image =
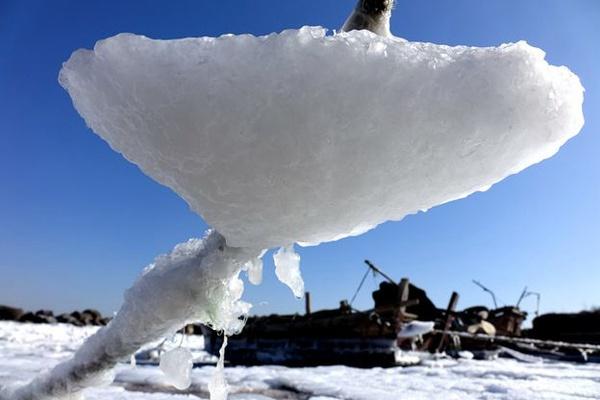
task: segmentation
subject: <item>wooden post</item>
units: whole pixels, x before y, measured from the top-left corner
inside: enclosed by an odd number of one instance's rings
[[[305,313],[306,315],[310,315],[311,313],[311,301],[310,292],[305,292]]]
[[[457,292],[453,292],[450,299],[448,306],[446,310],[446,320],[444,326],[444,328],[440,342],[435,352],[441,352],[444,348],[447,337],[447,333],[450,329],[452,323],[454,319],[454,312],[456,308],[458,302],[459,296]]]
[[[397,322],[399,329],[405,321],[406,309],[406,303],[408,299],[409,295],[409,278],[402,278],[398,286],[398,307]]]

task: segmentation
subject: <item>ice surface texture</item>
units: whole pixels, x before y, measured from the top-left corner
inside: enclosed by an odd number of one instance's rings
[[[550,66],[544,59],[544,52],[523,42],[487,48],[453,47],[381,37],[362,30],[326,36],[323,28],[309,27],[260,37],[248,35],[159,40],[124,33],[98,42],[93,50],[78,50],[64,65],[59,79],[90,128],[154,179],[174,190],[234,247],[274,248],[296,242],[313,244],[359,234],[387,220],[399,220],[408,215],[485,189],[506,177],[553,155],[567,140],[579,132],[583,124],[583,89],[578,78],[565,67]]]

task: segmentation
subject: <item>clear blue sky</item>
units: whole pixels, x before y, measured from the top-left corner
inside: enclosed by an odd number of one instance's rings
[[[337,29],[354,5],[354,0],[152,1],[16,1],[0,0],[0,302],[30,309],[45,307],[61,311],[93,306],[107,313],[117,309],[124,291],[148,262],[180,241],[201,235],[207,226],[174,193],[149,179],[87,129],[56,79],[61,65],[76,48],[91,48],[95,41],[121,32],[131,32],[159,38],[245,33],[262,34],[311,24]],[[567,65],[580,76],[586,89],[586,125],[581,134],[565,145],[558,155],[494,186],[491,190],[380,227],[362,236],[300,250],[306,286],[313,294],[314,307],[336,306],[339,299],[350,298],[364,271],[363,260],[367,257],[396,278],[406,276],[425,289],[441,307],[454,289],[461,293],[460,305],[491,304],[488,296],[470,282],[475,277],[494,289],[503,302],[514,302],[525,285],[542,293],[542,311],[573,310],[600,305],[600,61],[600,3],[596,0],[456,0],[450,1],[400,0],[392,20],[393,34],[412,40],[484,46],[523,39],[546,50],[551,63]],[[271,256],[266,256],[264,285],[248,288],[245,297],[256,305],[255,312],[295,312],[304,308],[274,277]],[[370,291],[374,285],[370,278],[356,304],[364,309],[371,306]]]

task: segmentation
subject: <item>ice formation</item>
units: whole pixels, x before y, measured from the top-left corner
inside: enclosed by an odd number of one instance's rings
[[[544,59],[544,52],[523,42],[487,48],[457,47],[411,42],[392,37],[381,37],[364,30],[327,36],[323,28],[309,27],[260,37],[248,35],[159,40],[124,33],[98,42],[93,50],[78,50],[64,65],[59,79],[90,128],[151,177],[174,190],[234,247],[274,248],[294,243],[315,244],[365,232],[384,221],[393,220],[486,189],[502,179],[553,155],[563,143],[581,130],[583,90],[578,78],[565,67],[550,66]]]
[[[110,325],[88,340],[71,360],[14,392],[10,399],[37,399],[77,392],[141,345],[171,333],[188,321],[204,321],[229,334],[240,329],[249,306],[239,300],[244,286],[238,275],[244,266],[254,282],[260,281],[256,261],[266,249],[284,246],[276,255],[277,273],[298,296],[302,294],[297,257],[291,247],[294,243],[315,244],[360,234],[387,220],[400,220],[405,216],[486,189],[503,178],[551,156],[583,126],[583,89],[577,77],[564,67],[549,66],[542,51],[522,42],[490,48],[457,47],[420,43],[358,31],[327,36],[323,28],[307,27],[259,37],[248,35],[162,40],[124,34],[98,42],[93,50],[77,50],[63,66],[59,79],[90,128],[147,174],[181,195],[215,230],[205,238],[177,246],[171,254],[159,258],[126,294],[124,305]],[[222,375],[217,375],[211,387],[213,398],[226,396],[227,389]]]
[[[161,354],[159,366],[171,384],[178,389],[183,390],[187,389],[191,383],[191,372],[193,365],[193,358],[191,352],[187,349],[179,347]]]
[[[224,340],[219,352],[219,357],[216,370],[213,374],[209,383],[208,387],[210,394],[210,400],[226,400],[229,392],[229,387],[226,381],[224,374],[224,355],[227,344],[227,336],[225,336]]]
[[[261,256],[248,262],[243,269],[246,270],[249,282],[254,285],[261,285],[262,281],[263,268],[262,253]]]
[[[262,251],[245,248],[232,248],[227,245],[224,238],[215,231],[210,231],[202,240],[196,239],[177,245],[171,253],[159,256],[146,269],[134,285],[125,293],[123,305],[111,323],[89,338],[70,360],[39,376],[27,385],[9,390],[7,396],[0,392],[0,399],[9,400],[70,398],[88,387],[111,379],[107,373],[117,362],[125,360],[141,346],[162,337],[172,336],[177,329],[192,321],[201,321],[227,334],[236,333],[243,325],[243,316],[248,312],[250,305],[239,300],[243,290],[243,283],[238,277],[242,267],[248,260],[258,257]]]
[[[273,255],[275,267],[275,271],[277,278],[291,289],[295,297],[300,298],[304,296],[304,284],[300,270],[300,257],[294,250],[293,245],[282,247]]]

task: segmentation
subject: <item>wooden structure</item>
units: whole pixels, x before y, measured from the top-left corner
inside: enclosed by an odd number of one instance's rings
[[[311,311],[309,293],[306,298],[306,313],[302,315],[274,315],[259,317],[250,317],[241,333],[229,338],[226,356],[228,363],[242,365],[275,364],[291,366],[305,366],[341,364],[360,367],[391,366],[405,363],[399,356],[397,334],[405,323],[417,318],[416,314],[409,313],[409,308],[419,305],[420,299],[410,296],[412,286],[406,277],[397,283],[367,260],[368,267],[386,279],[372,295],[374,302],[374,308],[366,311],[357,311],[345,300],[341,301],[338,309]],[[216,332],[205,327],[204,331],[206,348],[210,353],[217,355],[224,338]]]
[[[492,310],[479,306],[457,311],[459,295],[453,291],[446,309],[438,309],[427,296],[425,291],[411,284],[407,278],[402,278],[398,283],[369,261],[364,260],[369,268],[358,288],[358,293],[370,270],[384,278],[372,295],[374,308],[364,311],[355,310],[349,302],[342,300],[338,309],[312,311],[310,293],[306,293],[305,314],[260,316],[249,318],[242,332],[228,339],[226,359],[231,364],[246,365],[277,364],[291,366],[307,366],[341,364],[362,367],[404,365],[406,358],[402,356],[402,350],[416,350],[457,354],[462,350],[471,350],[477,358],[488,358],[490,354],[496,355],[500,346],[493,339],[497,333],[505,337],[518,337],[521,333],[521,324],[527,315],[516,307],[500,307]],[[405,325],[417,319],[421,321],[435,321],[436,331],[419,338],[407,338],[399,334]],[[224,338],[219,333],[203,326],[206,349],[217,356]],[[483,340],[477,335],[482,333],[490,340]],[[456,335],[459,331],[466,335]]]

